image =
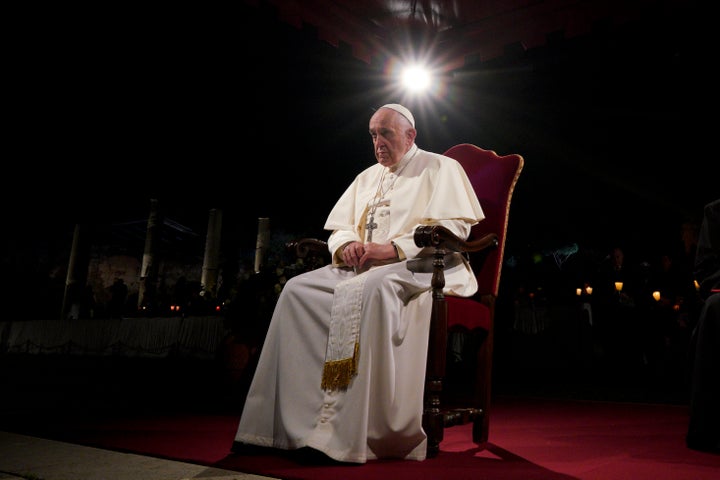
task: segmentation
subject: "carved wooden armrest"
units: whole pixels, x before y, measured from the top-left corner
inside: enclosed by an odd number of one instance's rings
[[[456,252],[471,253],[498,247],[498,238],[496,233],[490,233],[480,238],[468,241],[460,238],[443,226],[437,225],[419,226],[415,231],[414,236],[415,244],[420,247],[432,247]]]
[[[414,243],[420,247],[436,247],[433,256],[433,276],[431,281],[434,299],[444,299],[443,289],[445,285],[444,271],[445,267],[445,255],[450,252],[459,252],[465,254],[479,252],[482,260],[491,251],[498,247],[499,243],[497,234],[493,233],[486,234],[482,237],[468,241],[458,237],[445,227],[438,225],[427,225],[416,228],[414,235]]]
[[[302,260],[305,266],[302,270],[306,271],[314,269],[330,263],[331,259],[327,242],[316,238],[306,237],[286,243],[286,248],[289,254],[297,258]]]
[[[288,251],[299,258],[304,258],[316,256],[325,256],[329,257],[329,254],[327,242],[316,238],[302,238],[297,240],[291,241],[286,244]]]

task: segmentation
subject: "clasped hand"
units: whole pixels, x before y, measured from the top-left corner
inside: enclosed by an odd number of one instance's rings
[[[362,269],[367,266],[371,266],[375,263],[379,263],[386,260],[397,258],[395,247],[390,243],[382,244],[371,242],[364,244],[360,242],[351,242],[344,247],[342,253],[342,259],[348,266],[355,267]]]

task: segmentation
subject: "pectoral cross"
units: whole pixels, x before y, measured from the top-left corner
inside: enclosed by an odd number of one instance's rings
[[[377,228],[378,224],[374,222],[374,214],[371,214],[365,227],[367,232],[367,242],[371,242],[372,240],[372,236],[373,230]]]

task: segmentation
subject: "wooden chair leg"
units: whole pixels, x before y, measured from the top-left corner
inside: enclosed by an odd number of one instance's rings
[[[426,366],[424,399],[423,426],[427,436],[427,450],[426,457],[431,458],[439,454],[439,447],[444,435],[444,417],[441,406],[441,397],[446,366],[447,318],[447,305],[442,290],[444,279],[442,269],[444,265],[442,255],[436,255],[433,282],[433,299]]]
[[[425,406],[423,414],[423,427],[427,436],[427,458],[432,458],[437,456],[439,452],[439,447],[444,435],[444,416],[440,409],[440,394],[442,390],[442,380],[436,379],[427,379],[425,386]]]

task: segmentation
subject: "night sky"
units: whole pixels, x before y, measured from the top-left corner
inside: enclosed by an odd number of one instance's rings
[[[33,16],[15,40],[8,77],[12,82],[2,198],[7,222],[6,251],[32,244],[67,246],[76,222],[112,223],[147,219],[151,198],[157,198],[166,215],[204,235],[210,208],[224,211],[224,226],[241,248],[253,249],[258,217],[270,217],[273,231],[324,234],[321,227],[334,202],[356,173],[375,162],[366,126],[374,107],[400,100],[416,113],[419,148],[441,152],[457,143],[468,142],[502,153],[521,153],[527,161],[516,190],[510,218],[508,252],[556,249],[573,243],[602,251],[619,242],[635,252],[647,252],[677,240],[682,221],[699,219],[704,204],[720,195],[719,184],[711,172],[713,134],[707,121],[712,56],[696,17],[652,19],[502,57],[449,75],[443,91],[426,101],[400,99],[386,85],[382,67],[356,59],[346,46],[335,47],[317,39],[312,28],[299,30],[247,5],[234,12],[104,12],[88,17],[65,12],[60,20],[51,12]]]

